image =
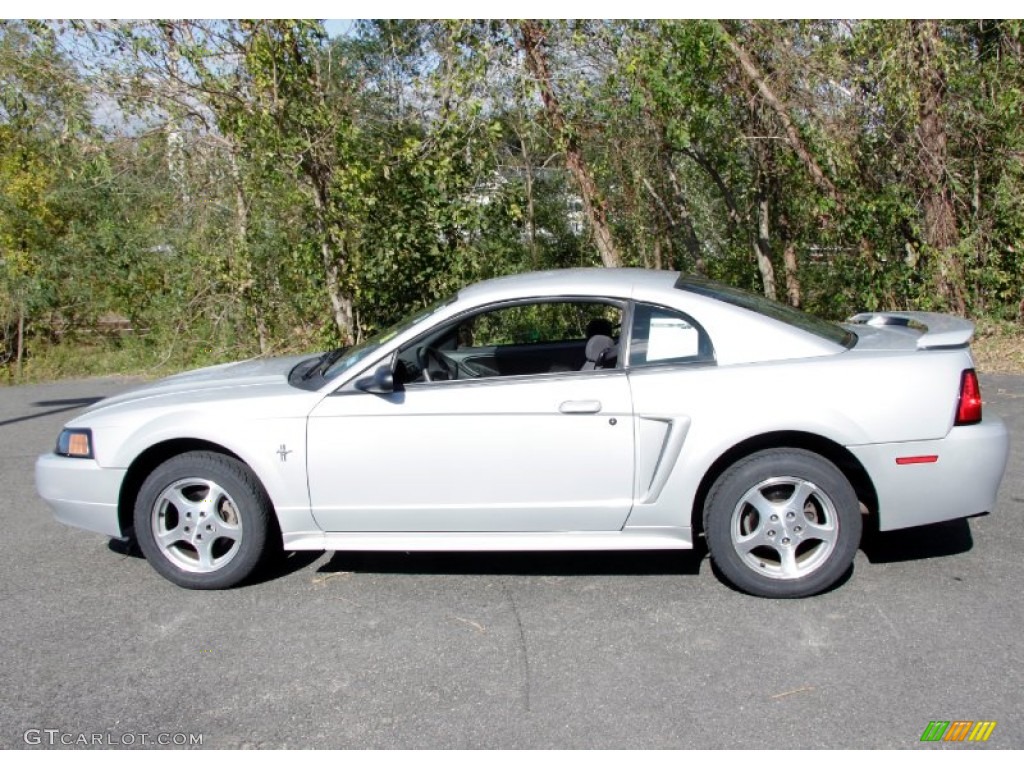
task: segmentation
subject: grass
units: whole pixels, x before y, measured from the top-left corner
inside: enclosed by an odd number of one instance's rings
[[[977,369],[983,373],[1024,374],[1024,326],[1016,323],[981,320],[977,322],[976,332],[971,345]]]
[[[124,339],[99,338],[72,344],[42,345],[31,349],[18,372],[13,363],[0,370],[0,384],[18,385],[51,381],[117,375],[151,379],[163,377],[185,370],[243,358],[251,355],[239,350],[213,349],[207,345],[184,342],[165,345],[154,343],[151,339],[128,337]]]

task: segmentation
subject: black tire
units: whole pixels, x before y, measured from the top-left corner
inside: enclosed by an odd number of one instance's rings
[[[817,594],[835,585],[849,570],[860,541],[862,526],[859,501],[849,481],[833,463],[805,449],[767,449],[744,458],[724,471],[709,491],[704,510],[704,529],[712,561],[723,578],[739,590],[762,597],[795,598]]]
[[[138,495],[134,510],[134,522],[137,541],[145,557],[156,571],[175,584],[190,589],[223,589],[239,585],[258,568],[268,552],[273,550],[268,541],[273,515],[272,505],[258,480],[247,466],[234,458],[217,453],[197,451],[173,457],[157,467],[145,480]]]

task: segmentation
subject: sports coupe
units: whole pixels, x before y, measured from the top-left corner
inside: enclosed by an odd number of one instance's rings
[[[133,538],[157,572],[183,588],[226,588],[242,583],[276,550],[525,551],[690,549],[702,537],[721,577],[742,591],[765,597],[803,597],[831,588],[850,570],[866,519],[883,532],[993,511],[1008,452],[1008,433],[1000,419],[986,415],[969,348],[974,326],[961,318],[921,312],[868,312],[836,325],[728,286],[665,271],[586,269],[516,275],[473,285],[353,347],[316,356],[248,360],[177,375],[102,401],[70,422],[36,466],[37,490],[64,523],[113,537]]]

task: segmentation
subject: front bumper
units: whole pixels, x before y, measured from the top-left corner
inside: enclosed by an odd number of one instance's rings
[[[35,468],[36,487],[38,493],[53,510],[56,518],[61,523],[117,538],[122,538],[118,512],[118,501],[121,485],[126,473],[126,469],[112,469],[100,467],[95,460],[65,457],[50,453],[38,457]]]
[[[939,440],[847,446],[865,468],[873,482],[878,496],[880,530],[893,530],[977,515],[993,511],[1009,454],[1009,435],[1002,419],[986,416],[982,423],[953,428],[945,438]],[[936,461],[928,463],[897,464],[895,459],[909,456],[938,456]]]

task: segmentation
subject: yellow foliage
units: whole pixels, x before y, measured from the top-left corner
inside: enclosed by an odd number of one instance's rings
[[[7,275],[11,278],[29,277],[37,270],[33,254],[46,245],[59,221],[48,203],[48,196],[58,178],[54,168],[37,146],[32,146],[7,126],[0,125],[0,255]]]

